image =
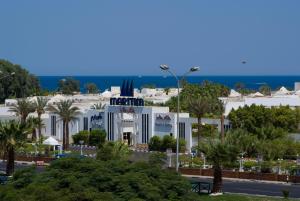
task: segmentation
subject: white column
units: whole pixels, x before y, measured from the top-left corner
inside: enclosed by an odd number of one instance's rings
[[[76,128],[78,134],[79,132],[79,120],[76,120]]]

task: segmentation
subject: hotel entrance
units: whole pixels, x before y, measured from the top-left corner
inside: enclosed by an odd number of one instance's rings
[[[124,132],[123,135],[123,142],[129,146],[133,145],[131,143],[131,134],[133,133],[129,132]]]

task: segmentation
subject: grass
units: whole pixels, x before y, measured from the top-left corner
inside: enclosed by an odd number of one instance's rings
[[[213,196],[201,195],[200,198],[201,201],[285,201],[288,199],[280,198],[269,197],[257,196],[240,195],[234,194],[223,194],[225,195],[217,196]],[[299,200],[297,199],[293,199],[289,198],[288,200]]]

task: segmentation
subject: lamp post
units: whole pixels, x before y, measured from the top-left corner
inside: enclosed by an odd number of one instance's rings
[[[82,149],[84,141],[82,140],[79,141],[80,145],[80,153],[81,157],[83,154],[83,150]]]
[[[280,158],[278,160],[278,169],[277,174],[281,174],[281,162],[284,160]]]
[[[244,157],[243,157],[245,153],[241,153],[241,155],[239,163],[240,163],[239,172],[244,172],[243,161],[244,163]]]
[[[164,64],[162,64],[161,66],[160,64],[160,69],[169,73],[176,79],[177,83],[177,89],[178,93],[177,98],[177,129],[176,146],[176,172],[178,172],[179,164],[179,121],[180,103],[180,83],[185,77],[186,76],[190,73],[195,72],[199,70],[199,67],[193,67],[189,69],[189,71],[184,74],[183,75],[180,80],[176,75],[170,68],[168,65]]]

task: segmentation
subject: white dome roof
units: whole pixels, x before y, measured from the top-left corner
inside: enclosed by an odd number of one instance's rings
[[[230,93],[228,97],[241,97],[241,94],[236,91],[233,89],[232,90],[231,88]]]

